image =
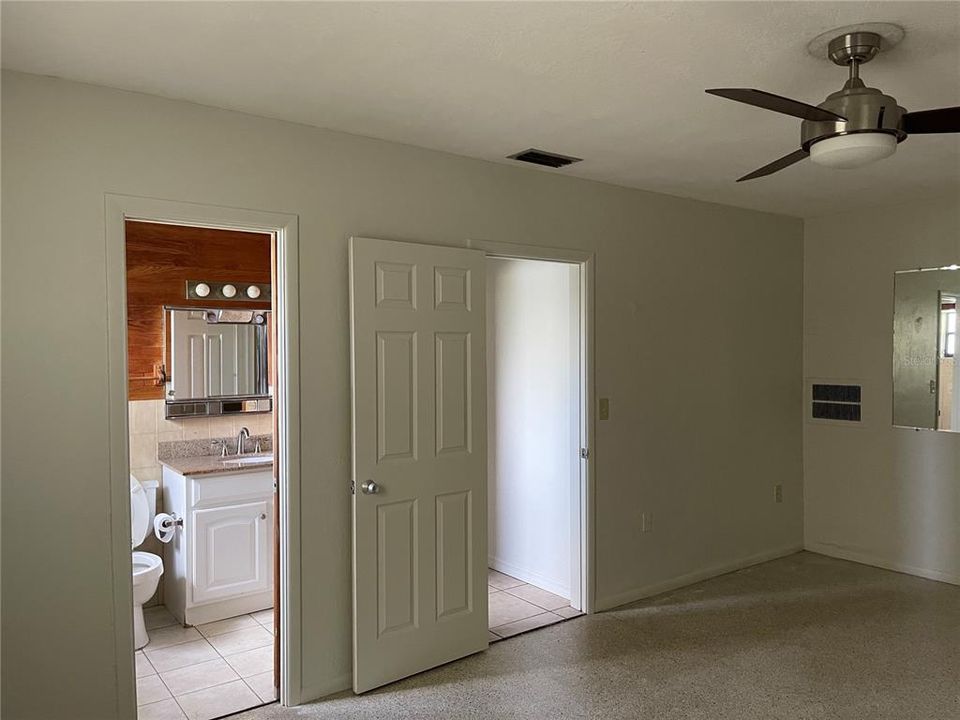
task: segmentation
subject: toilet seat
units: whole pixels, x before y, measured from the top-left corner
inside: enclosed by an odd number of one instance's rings
[[[162,574],[162,559],[158,556],[152,553],[136,551],[132,553],[132,560],[134,584],[138,584],[138,580],[145,580],[150,573],[159,570],[159,574]]]

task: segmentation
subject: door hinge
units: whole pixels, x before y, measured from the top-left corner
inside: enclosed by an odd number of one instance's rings
[[[590,453],[589,449],[587,448],[581,448],[579,454],[580,458],[583,459],[589,459]]]

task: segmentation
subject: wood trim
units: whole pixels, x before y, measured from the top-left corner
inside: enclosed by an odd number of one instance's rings
[[[239,283],[271,283],[271,234],[126,220],[126,250],[128,373],[128,395],[131,400],[164,399],[164,390],[159,368],[165,365],[162,306],[187,304],[198,307],[223,307],[224,301],[186,300],[185,287],[186,280],[233,281]],[[267,309],[271,308],[270,297],[260,301],[229,301],[229,307]]]

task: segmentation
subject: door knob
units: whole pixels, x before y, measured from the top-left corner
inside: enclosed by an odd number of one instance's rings
[[[361,484],[361,491],[365,494],[375,494],[379,493],[380,489],[379,485],[372,480],[367,480]]]

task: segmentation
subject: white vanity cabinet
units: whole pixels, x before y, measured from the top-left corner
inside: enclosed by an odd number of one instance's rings
[[[174,616],[185,625],[196,625],[273,607],[273,475],[271,467],[184,475],[165,465],[163,471],[164,511],[183,519],[183,524],[165,547],[164,560],[164,603]]]

